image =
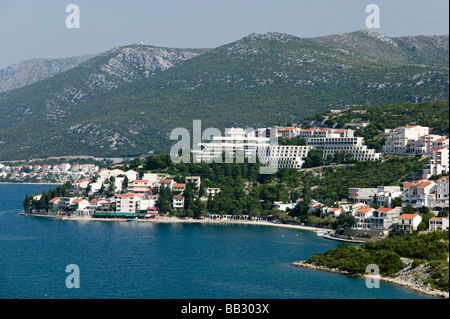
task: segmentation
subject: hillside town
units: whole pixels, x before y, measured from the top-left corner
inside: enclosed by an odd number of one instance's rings
[[[184,181],[175,181],[174,177],[164,173],[150,172],[139,173],[133,169],[124,170],[120,164],[102,169],[93,164],[73,165],[68,164],[48,165],[0,166],[1,176],[19,180],[28,176],[33,176],[38,180],[55,179],[60,183],[70,183],[70,196],[55,197],[49,200],[50,207],[44,214],[62,217],[124,219],[155,219],[165,215],[174,215],[185,216],[187,184],[192,191],[191,197],[204,203],[202,212],[195,217],[199,218],[242,219],[246,220],[259,219],[272,220],[274,216],[222,215],[208,212],[206,203],[220,193],[220,188],[203,187],[200,176],[187,176]],[[313,199],[308,205],[308,211],[316,211],[322,220],[339,218],[343,213],[353,217],[353,221],[346,231],[359,234],[382,236],[393,230],[416,231],[422,222],[421,208],[425,207],[434,216],[427,220],[426,228],[430,230],[444,230],[448,228],[449,187],[448,166],[448,137],[430,134],[429,128],[418,126],[407,126],[386,131],[386,141],[382,152],[413,155],[418,154],[428,157],[421,179],[410,181],[402,181],[396,186],[380,185],[375,188],[349,188],[348,197],[328,206]],[[382,155],[364,145],[363,138],[354,136],[352,129],[337,129],[323,128],[303,129],[299,127],[273,127],[253,131],[249,134],[238,128],[226,129],[224,137],[215,137],[208,143],[204,143],[201,151],[194,154],[202,159],[216,156],[218,151],[235,152],[242,149],[248,158],[255,154],[261,155],[261,162],[275,164],[279,168],[292,168],[301,170],[310,149],[321,149],[325,158],[341,150],[353,155],[353,159],[360,161],[369,161],[380,160]],[[306,145],[271,145],[267,143],[275,130],[277,138],[303,138]],[[273,209],[289,214],[304,199],[300,198],[294,201],[273,203]],[[29,213],[41,214],[43,209],[31,203],[38,203],[42,194],[34,194],[30,199]],[[168,190],[170,205],[161,210],[162,189]],[[430,176],[441,176],[433,180]]]

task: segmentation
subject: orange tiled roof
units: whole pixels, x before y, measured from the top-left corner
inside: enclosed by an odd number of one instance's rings
[[[413,219],[417,216],[419,215],[417,214],[403,214],[398,218],[401,219]]]

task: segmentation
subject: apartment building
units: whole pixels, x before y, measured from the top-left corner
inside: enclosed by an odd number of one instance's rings
[[[439,148],[432,150],[426,154],[428,157],[428,161],[425,165],[422,178],[428,178],[433,175],[445,174],[449,172],[449,146],[445,147]]]
[[[138,206],[138,203],[140,199],[139,195],[135,194],[121,194],[117,196],[116,203],[116,212],[129,213],[135,213]]]
[[[449,206],[449,176],[444,176],[439,179],[436,182],[437,187],[436,188],[436,205],[442,207]]]
[[[404,127],[400,127],[393,129],[388,129],[384,132],[388,134],[385,139],[385,144],[382,151],[387,152],[406,153],[414,147],[415,141],[419,139],[419,137],[429,135],[429,128],[416,125],[411,125]]]
[[[360,161],[375,160],[380,159],[381,155],[380,153],[376,153],[374,149],[369,149],[364,143],[363,137],[354,137],[354,131],[350,129],[311,129],[307,130],[301,130],[300,137],[306,138],[307,145],[317,149],[322,149],[324,158],[329,155],[333,156],[336,152],[341,151],[353,154],[353,158]]]
[[[304,161],[308,154],[308,153],[313,147],[309,146],[287,145],[272,145],[267,147],[261,148],[258,151],[258,155],[260,162],[267,166],[268,165],[277,168],[286,168],[301,169],[303,165]]]

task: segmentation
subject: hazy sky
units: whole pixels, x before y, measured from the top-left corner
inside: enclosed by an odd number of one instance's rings
[[[366,5],[373,3],[380,7],[380,28],[373,30],[388,36],[448,34],[449,24],[449,0],[389,0],[231,0],[130,0],[126,1],[110,0],[0,0],[0,68],[31,58],[59,58],[101,52],[116,46],[142,42],[158,46],[186,48],[215,47],[235,41],[251,33],[262,33],[270,31],[285,33],[301,37],[311,37],[355,31],[364,28],[366,17],[370,14],[365,12]],[[65,12],[66,6],[72,3],[80,7],[80,29],[67,29],[65,21],[69,13]]]

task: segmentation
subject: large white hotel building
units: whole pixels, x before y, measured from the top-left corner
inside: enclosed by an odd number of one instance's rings
[[[214,136],[209,142],[197,144],[197,150],[192,151],[197,160],[209,161],[221,158],[223,153],[228,154],[234,154],[247,157],[249,159],[256,159],[256,153],[260,162],[266,165],[269,164],[274,167],[279,168],[291,168],[298,169],[302,168],[305,159],[311,149],[319,149],[323,150],[324,158],[338,151],[342,151],[353,154],[353,158],[361,161],[378,160],[382,154],[376,152],[365,145],[362,137],[355,137],[353,130],[347,129],[323,129],[319,128],[309,129],[271,127],[247,131],[241,128],[229,128],[225,130],[225,136]],[[306,142],[306,146],[294,145],[277,145],[277,137],[296,137],[305,138]]]

